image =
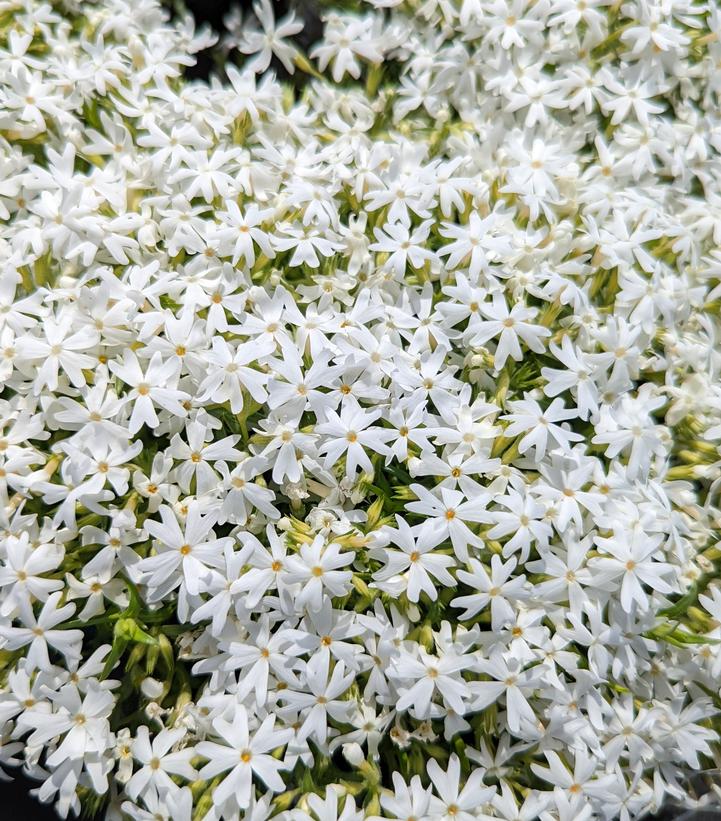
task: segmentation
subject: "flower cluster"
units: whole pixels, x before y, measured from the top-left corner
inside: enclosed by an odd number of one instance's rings
[[[257,0],[253,19],[232,15],[219,52],[226,55],[222,78],[190,82],[183,72],[216,37],[168,17],[156,0],[1,0],[0,28],[0,764],[23,769],[60,814],[103,811],[108,821],[360,821],[364,819],[578,821],[640,817],[670,799],[686,802],[689,777],[718,765],[721,657],[720,512],[721,371],[721,14],[713,0],[367,0],[324,5],[323,34],[306,54],[296,40],[303,23],[292,15],[276,22],[270,0]]]

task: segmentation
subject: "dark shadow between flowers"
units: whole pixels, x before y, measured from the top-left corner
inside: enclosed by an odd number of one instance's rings
[[[0,817],[5,821],[57,821],[58,817],[51,806],[41,804],[30,794],[30,790],[39,786],[39,782],[28,779],[13,769],[7,768],[8,774],[12,775],[14,780],[10,782],[0,782]]]

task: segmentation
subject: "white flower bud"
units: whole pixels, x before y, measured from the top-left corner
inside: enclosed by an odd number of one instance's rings
[[[145,677],[141,683],[140,687],[141,691],[145,697],[153,700],[158,698],[162,695],[164,688],[163,684],[157,680],[151,677]]]
[[[353,766],[360,766],[365,760],[365,755],[360,745],[355,742],[342,744],[342,753],[346,760]]]

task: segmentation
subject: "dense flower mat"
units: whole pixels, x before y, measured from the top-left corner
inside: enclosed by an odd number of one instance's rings
[[[717,768],[721,667],[719,509],[721,241],[721,16],[713,0],[376,0],[323,6],[324,36],[305,54],[293,43],[303,24],[292,15],[276,23],[269,0],[258,0],[255,18],[230,17],[223,41],[224,73],[207,83],[184,79],[184,70],[214,37],[168,17],[155,0],[66,1],[1,0],[0,25],[0,761],[38,780],[38,796],[64,816],[81,811],[137,821],[306,821],[638,818],[670,798],[684,802],[692,773]]]

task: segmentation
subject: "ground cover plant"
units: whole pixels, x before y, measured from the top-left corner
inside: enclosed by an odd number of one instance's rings
[[[21,768],[62,818],[75,814],[137,821],[606,820],[639,818],[670,801],[692,804],[695,774],[718,780],[721,653],[720,545],[721,334],[721,16],[713,0],[374,0],[323,4],[321,37],[304,49],[301,19],[257,0],[253,14],[231,13],[221,39],[150,0],[0,0],[0,761],[10,776]],[[213,46],[222,69],[205,82],[185,75],[199,51]]]

